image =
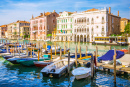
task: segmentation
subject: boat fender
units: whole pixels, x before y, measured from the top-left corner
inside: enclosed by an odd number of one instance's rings
[[[89,61],[86,65],[85,63],[85,67],[89,68],[91,65],[91,63]]]
[[[54,65],[50,71],[51,72],[55,72],[56,66]]]
[[[51,69],[51,72],[55,72],[55,69]]]

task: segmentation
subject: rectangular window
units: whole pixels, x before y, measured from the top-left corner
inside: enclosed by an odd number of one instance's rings
[[[65,29],[65,24],[64,27]]]
[[[72,19],[71,17],[71,21],[72,23]]]
[[[67,18],[66,21],[67,23]]]
[[[63,24],[62,27],[63,29]]]
[[[72,29],[72,25],[71,23],[71,27]]]
[[[64,18],[64,22],[65,24],[65,20]]]
[[[67,24],[66,27],[67,29]]]

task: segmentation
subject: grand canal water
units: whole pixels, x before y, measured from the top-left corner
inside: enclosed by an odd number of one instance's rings
[[[0,60],[0,87],[60,87],[66,87],[70,86],[77,87],[99,87],[97,86],[104,87],[112,87],[116,85],[113,82],[113,74],[111,71],[110,73],[101,71],[96,72],[96,74],[93,80],[92,80],[89,78],[84,79],[80,80],[76,80],[73,75],[70,74],[70,76],[66,75],[58,79],[56,78],[43,77],[41,73],[40,72],[42,68],[35,67],[27,67],[19,65],[14,65],[9,62],[5,60],[1,57]],[[117,82],[116,86],[119,87],[130,87],[130,76],[128,75],[119,75],[121,76],[117,76]],[[96,45],[92,45],[91,43],[81,43],[82,52],[86,52],[85,51],[86,46],[88,46],[88,51],[92,52],[96,49],[95,48]],[[109,46],[99,45],[98,46],[97,44],[98,48],[99,55],[102,55],[109,50]],[[78,43],[70,42],[70,51],[73,52],[75,51],[75,47],[77,44]],[[115,47],[117,49],[127,48],[127,46],[112,46],[113,49]],[[62,42],[57,42],[57,44],[61,46],[63,48],[64,43]],[[53,44],[53,42],[48,42],[48,44]],[[68,44],[66,41],[66,46],[68,46]],[[34,43],[36,43],[35,40]],[[27,42],[29,41],[24,41]],[[20,42],[22,42],[21,40]],[[41,41],[40,43],[42,43]]]

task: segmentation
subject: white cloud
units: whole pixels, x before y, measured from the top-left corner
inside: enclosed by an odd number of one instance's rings
[[[5,24],[6,24],[17,21],[18,20],[25,20],[29,21],[33,13],[34,16],[36,16],[40,15],[40,13],[45,11],[45,12],[49,11],[50,12],[54,10],[56,10],[56,12],[69,11],[73,11],[71,12],[77,11],[81,11],[86,10],[92,8],[97,8],[112,7],[112,10],[115,15],[117,15],[117,13],[116,12],[121,9],[114,9],[119,7],[121,3],[120,2],[114,3],[97,3],[94,1],[84,1],[72,0],[66,1],[68,0],[56,0],[46,1],[30,2],[26,2],[26,0],[25,0],[22,2],[15,2],[10,0],[6,0],[7,3],[5,7],[5,5],[0,5],[0,25]],[[120,16],[127,17],[128,19],[128,14],[123,14],[125,13],[129,13],[125,11],[129,11],[127,10],[123,10],[121,11],[120,12]],[[124,6],[128,4],[126,1],[123,5]]]

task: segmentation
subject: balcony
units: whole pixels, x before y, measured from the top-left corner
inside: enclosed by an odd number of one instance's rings
[[[67,35],[71,36],[73,34],[71,33],[58,33],[55,35],[64,36],[69,36]]]

